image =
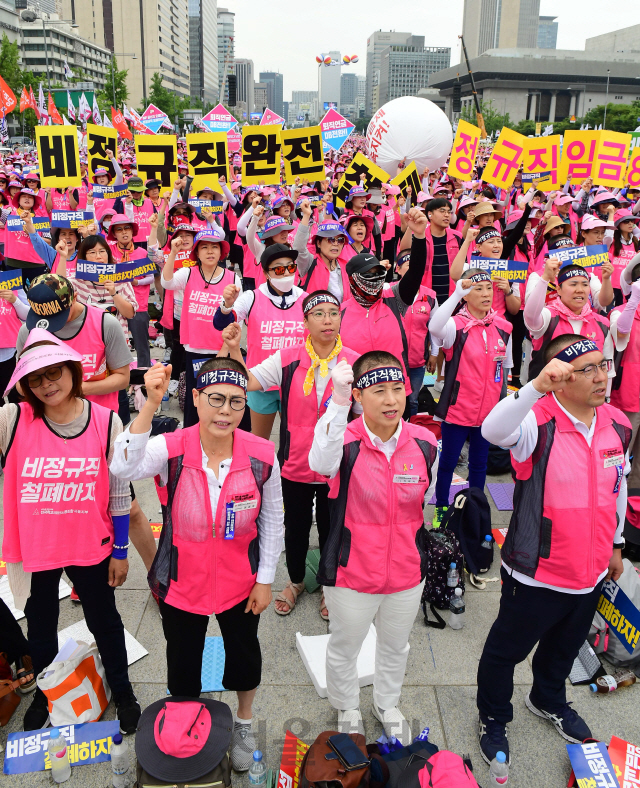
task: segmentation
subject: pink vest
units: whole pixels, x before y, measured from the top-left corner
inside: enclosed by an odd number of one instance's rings
[[[319,256],[316,256],[305,276],[298,275],[298,281],[296,284],[308,293],[312,293],[318,290],[327,290],[329,285],[330,272],[325,263]],[[340,266],[340,271],[343,287],[343,301],[350,299],[349,279],[346,273],[346,260],[351,259],[348,257],[344,258],[341,256],[338,261]]]
[[[407,311],[403,319],[406,334],[408,341],[408,355],[409,365],[411,369],[424,366],[430,355],[428,326],[431,312],[436,301],[436,292],[422,285],[414,303]]]
[[[430,227],[427,227],[425,235],[427,250],[427,259],[425,271],[422,281],[422,285],[431,289],[432,283],[432,267],[434,255],[434,245]],[[450,267],[453,262],[460,248],[462,242],[460,233],[451,229],[446,229],[446,248]]]
[[[382,207],[382,209],[386,218],[386,225],[384,230],[382,233],[382,238],[383,242],[393,239],[395,236],[395,212],[394,210],[395,200],[393,200],[393,204],[388,204]]]
[[[134,221],[138,224],[138,232],[133,239],[134,243],[147,242],[151,230],[151,226],[149,222],[150,217],[155,213],[153,203],[148,198],[144,198],[142,205],[138,206],[132,203],[134,217]]]
[[[208,615],[225,611],[247,598],[256,581],[259,559],[259,540],[257,522],[261,509],[263,486],[270,476],[274,462],[274,443],[238,429],[234,433],[232,462],[221,489],[216,512],[212,512],[207,476],[202,466],[202,451],[198,425],[163,436],[167,445],[169,459],[168,506],[157,554],[149,574],[151,587],[170,605],[199,615]],[[226,527],[233,523],[233,538],[225,538]]]
[[[255,288],[265,280],[264,274],[260,280],[262,269],[260,264],[256,259],[246,242],[243,246],[243,278],[255,279]]]
[[[34,248],[28,233],[24,230],[12,231],[5,227],[4,236],[4,256],[9,260],[21,262],[28,262],[40,266],[46,265],[45,261],[41,258]]]
[[[626,245],[622,245],[619,257],[614,256],[613,243],[609,248],[609,258],[614,268],[611,277],[611,283],[614,288],[620,289],[620,278],[622,273],[631,260],[637,253],[633,244]]]
[[[636,310],[628,343],[624,351],[616,354],[616,377],[612,380],[611,404],[624,411],[636,413],[640,411],[640,313]],[[621,313],[625,307],[620,305],[613,310]]]
[[[0,298],[0,347],[5,348],[15,347],[19,330],[23,325],[15,310],[14,305]]]
[[[109,373],[106,358],[106,348],[103,337],[103,321],[106,313],[95,307],[85,305],[85,313],[82,327],[73,338],[63,340],[83,356],[82,364],[84,381],[94,381],[107,379]],[[106,408],[118,412],[118,391],[106,394],[85,396],[85,398]]]
[[[343,342],[360,356],[367,352],[375,350],[384,350],[393,354],[402,364],[405,377],[405,388],[407,395],[412,391],[408,373],[409,364],[408,357],[408,344],[402,317],[398,309],[393,291],[389,288],[384,290],[381,297],[369,310],[362,307],[352,298],[342,303],[342,318],[340,333]]]
[[[113,546],[113,526],[109,513],[109,475],[107,459],[112,411],[98,405],[90,404],[90,417],[87,429],[75,438],[66,440],[58,437],[43,419],[34,418],[31,406],[24,402],[19,405],[19,416],[6,457],[5,467],[3,560],[12,563],[24,562],[24,571],[33,572],[73,565],[88,566],[97,564],[110,554]]]
[[[76,266],[77,258],[77,254],[74,250],[73,257],[67,259],[66,266],[66,272],[67,270],[66,278],[71,279],[75,279]],[[60,262],[60,257],[57,252],[51,267],[51,273],[58,273],[58,269]]]
[[[286,348],[296,347],[304,344],[305,329],[303,320],[302,303],[307,294],[301,294],[289,309],[280,309],[265,295],[258,288],[254,292],[254,301],[246,320],[247,328],[247,366],[250,368],[262,362],[276,351]]]
[[[223,276],[217,284],[207,284],[201,275],[199,266],[192,266],[184,293],[183,307],[180,328],[180,340],[182,344],[214,351],[218,351],[222,346],[223,342],[221,333],[213,327],[213,316],[223,301],[223,292],[226,285],[235,283],[235,274],[228,269],[224,269]]]
[[[54,210],[71,210],[69,198],[67,192],[60,193],[58,189],[55,188],[51,190],[51,197],[52,205]]]
[[[435,412],[436,416],[446,422],[462,426],[480,426],[488,414],[501,398],[506,395],[507,378],[504,367],[507,345],[513,326],[501,316],[495,315],[492,323],[486,326],[474,325],[465,333],[464,328],[469,320],[460,314],[454,316],[456,328],[456,338],[451,348],[443,350],[446,361],[444,386]],[[482,335],[486,331],[486,341]]]
[[[148,307],[150,288],[150,284],[140,286],[132,285],[134,288],[134,292],[138,306],[137,311],[142,312],[146,311]],[[142,248],[136,248],[131,252],[129,252],[129,262],[136,260],[146,259],[148,255],[147,251]],[[116,244],[111,247],[114,263],[122,262],[123,252]]]
[[[228,204],[226,209],[225,214],[228,220],[230,233],[237,230],[238,218],[232,206]]]
[[[77,187],[78,197],[78,201],[77,210],[85,210],[87,207],[87,196],[88,192],[86,183],[84,179],[83,179],[80,186]]]
[[[631,428],[627,417],[615,407],[605,404],[598,407],[595,430],[590,447],[552,396],[548,394],[533,406],[538,426],[538,441],[532,456],[523,463],[512,458],[516,479],[512,520],[500,556],[508,566],[541,582],[569,589],[581,589],[595,586],[598,578],[608,567],[617,526],[616,501],[624,464],[624,458],[631,436]]]
[[[164,290],[163,303],[163,312],[161,321],[161,325],[169,330],[173,330],[174,301],[174,292],[171,290]],[[174,264],[174,271],[184,267],[192,267],[196,263],[190,257],[190,251],[182,251],[177,253]],[[170,245],[168,242],[164,249],[164,259],[165,265],[170,252]]]
[[[278,454],[282,476],[293,481],[307,483],[326,482],[325,478],[309,469],[308,457],[312,444],[316,423],[326,410],[333,388],[330,376],[319,409],[315,383],[309,395],[304,395],[303,384],[307,371],[311,365],[310,357],[304,346],[282,349],[281,356],[282,371],[280,439]],[[344,346],[338,357],[338,362],[345,358],[351,366],[360,355]]]
[[[331,505],[330,537],[321,557],[318,580],[325,585],[343,587],[370,594],[390,594],[413,588],[421,582],[426,566],[426,557],[421,547],[420,533],[424,527],[423,500],[431,481],[433,464],[437,455],[437,442],[429,429],[403,421],[396,449],[389,462],[383,452],[373,447],[361,417],[348,425],[344,439],[343,459],[339,473],[329,481]]]

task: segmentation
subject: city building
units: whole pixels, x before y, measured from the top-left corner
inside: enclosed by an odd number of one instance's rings
[[[312,121],[317,123],[321,116],[318,110],[318,95],[317,91],[292,91],[292,100],[289,106],[289,118],[294,118],[297,125],[303,125]],[[293,124],[292,119],[289,124]]]
[[[340,85],[340,100],[339,109],[340,113],[346,117],[358,117],[358,76],[346,70],[341,74]]]
[[[417,96],[419,89],[428,87],[430,74],[446,69],[450,66],[451,49],[447,47],[424,47],[424,36],[410,36],[405,44],[388,46],[380,55],[380,76],[378,82],[377,108],[394,99],[403,96]]]
[[[640,100],[640,80],[636,77],[640,71],[640,51],[633,56],[629,53],[568,50],[529,49],[493,49],[469,61],[480,100],[491,103],[495,111],[502,114],[509,113],[510,120],[515,123],[525,119],[541,122],[558,121],[572,116],[581,117],[592,108],[605,103],[608,70],[610,79],[608,101],[614,104],[627,104]],[[454,84],[459,78],[462,88],[462,104],[472,105],[473,100],[468,73],[457,65],[430,76],[429,86],[438,89],[446,101],[446,114],[451,118],[451,102]]]
[[[288,121],[289,109],[290,102],[286,101],[283,101],[283,110],[282,117],[287,121]]]
[[[0,0],[0,34],[5,33],[10,43],[21,43],[20,24],[19,16],[14,7],[13,2],[5,2],[5,0]]]
[[[585,50],[591,52],[638,52],[640,49],[640,24],[632,26],[608,33],[586,39],[585,46]]]
[[[319,108],[320,118],[323,116],[329,104],[333,104],[337,109],[340,101],[340,91],[342,67],[339,65],[321,65],[319,68]],[[338,64],[342,63],[341,53],[338,51],[328,51],[325,54],[331,57],[332,61]]]
[[[407,39],[411,37],[411,33],[407,32],[386,31],[378,30],[373,33],[367,40],[366,59],[366,82],[365,105],[365,116],[371,116],[375,113],[373,97],[374,88],[377,84],[378,73],[380,70],[380,55],[384,49],[395,44],[401,45],[406,44]]]
[[[250,113],[254,111],[254,65],[252,60],[236,58],[234,63],[237,82],[237,106],[240,111]]]
[[[268,105],[267,96],[267,84],[262,82],[256,82],[254,85],[254,107],[252,111],[262,113]]]
[[[540,16],[538,30],[537,47],[544,49],[556,49],[558,29],[557,17],[553,16]]]
[[[278,72],[261,72],[258,79],[267,86],[267,106],[274,112],[283,117],[283,75]]]
[[[224,103],[228,103],[228,84],[225,77],[236,72],[234,63],[235,57],[235,14],[225,8],[217,8],[218,61],[219,100]]]
[[[367,83],[366,76],[358,75],[358,90],[357,99],[358,113],[358,117],[364,117],[365,108],[366,104],[366,87]]]
[[[189,22],[190,87],[191,96],[200,98],[204,105],[211,104],[217,104],[219,95],[218,88],[219,81],[217,15],[217,0],[188,0]]]
[[[538,34],[540,0],[465,0],[463,16],[463,35],[469,58],[474,58],[491,49],[533,48],[537,46]]]

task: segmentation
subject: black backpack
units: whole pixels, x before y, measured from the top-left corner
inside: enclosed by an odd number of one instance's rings
[[[494,543],[491,525],[491,510],[484,491],[479,488],[474,487],[461,490],[455,497],[453,504],[449,507],[441,522],[441,526],[454,534],[458,540],[469,574],[476,575],[489,569],[493,560],[493,547]],[[487,535],[491,536],[491,550],[481,546]]]
[[[454,589],[447,586],[447,576],[451,563],[455,563],[460,577],[459,586],[464,592],[463,555],[457,538],[453,532],[442,528],[428,530],[422,529],[422,546],[424,554],[424,564],[425,584],[422,592],[421,603],[426,625],[435,628],[444,629],[446,625],[445,621],[435,608],[445,610],[449,608],[450,601],[453,595]],[[428,616],[427,603],[436,621],[430,621]]]

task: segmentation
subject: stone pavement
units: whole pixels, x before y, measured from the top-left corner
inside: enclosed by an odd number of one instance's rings
[[[470,754],[479,785],[488,786],[488,768],[480,757],[477,741],[477,714],[475,703],[477,665],[487,633],[498,612],[500,583],[488,583],[486,591],[478,591],[467,584],[465,629],[459,631],[426,629],[419,612],[410,640],[411,647],[400,708],[411,723],[414,736],[426,725],[430,727],[430,739],[441,748]],[[284,735],[288,728],[310,744],[322,730],[335,728],[337,716],[327,700],[318,697],[295,648],[295,633],[310,635],[327,633],[328,626],[319,616],[319,591],[312,595],[304,593],[290,617],[276,616],[273,605],[261,616],[260,633],[263,655],[263,676],[254,707],[254,727],[269,768],[278,769]],[[561,788],[566,785],[570,769],[564,742],[550,725],[528,712],[523,701],[532,681],[530,657],[515,670],[514,720],[509,729],[512,760],[509,785],[513,788]],[[150,654],[130,667],[130,676],[142,708],[166,695],[165,645],[158,609],[147,587],[145,569],[134,548],[130,549],[130,572],[126,584],[115,593],[125,626],[148,650]],[[568,697],[591,726],[593,735],[607,742],[613,734],[640,745],[640,716],[637,686],[622,689],[609,696],[594,695],[586,688],[568,686]],[[73,768],[68,785],[90,788],[106,788],[111,785],[110,763]],[[152,480],[135,483],[136,493],[147,516],[154,522],[160,521],[160,509]],[[374,741],[381,733],[381,726],[371,713],[372,687],[365,687],[360,694],[367,740]],[[51,784],[49,775],[42,773],[3,777],[1,783],[9,788],[34,788]],[[83,618],[82,608],[67,599],[60,601],[60,630]],[[23,716],[32,696],[26,696],[6,729],[0,729],[0,743],[5,744],[7,732],[20,730]],[[283,588],[287,578],[283,553],[279,565],[273,592]],[[497,512],[489,495],[494,526],[509,524],[510,512]],[[208,696],[226,701],[235,712],[236,700],[232,693],[212,693]],[[233,775],[234,785],[247,785],[246,776]],[[209,635],[220,634],[214,617],[209,626]],[[104,719],[114,719],[114,704],[110,704]],[[171,415],[180,416],[175,400],[171,402]],[[498,576],[497,559],[488,576]],[[314,528],[311,547],[317,547],[317,535]],[[134,737],[128,737],[133,762]],[[506,477],[492,477],[491,481],[510,481]],[[428,507],[426,519],[430,520],[433,507]]]

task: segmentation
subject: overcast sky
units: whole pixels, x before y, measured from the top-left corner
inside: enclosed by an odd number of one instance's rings
[[[344,67],[345,71],[364,75],[366,71],[366,41],[370,34],[379,29],[402,31],[425,36],[426,46],[449,46],[452,50],[451,64],[458,64],[460,52],[458,36],[462,31],[463,0],[422,0],[418,2],[387,0],[337,0],[332,3],[273,0],[263,3],[258,0],[219,0],[218,7],[225,7],[235,13],[235,57],[253,59],[257,82],[259,71],[280,71],[284,77],[284,100],[291,100],[291,90],[317,90],[318,77],[315,55],[338,49],[342,54],[358,55],[361,61],[355,66]],[[586,38],[640,23],[640,3],[635,0],[617,3],[600,0],[541,0],[540,14],[559,16],[558,48],[583,49]]]

